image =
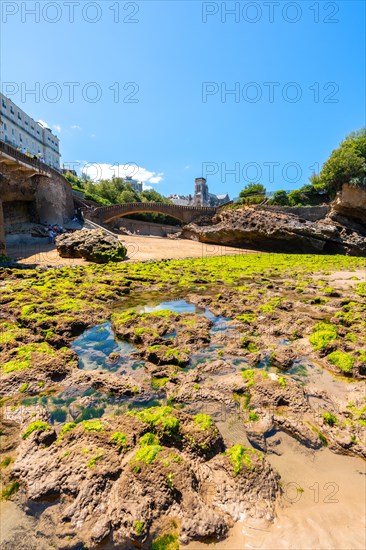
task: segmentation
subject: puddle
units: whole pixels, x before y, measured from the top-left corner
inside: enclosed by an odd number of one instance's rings
[[[123,375],[127,374],[135,379],[137,383],[142,381],[144,377],[144,362],[135,357],[136,347],[126,342],[116,340],[110,321],[85,331],[81,336],[74,340],[72,348],[79,356],[79,368],[87,370],[95,370],[99,369]],[[305,357],[296,360],[292,368],[284,372],[270,364],[269,353],[264,358],[255,368],[261,370],[291,377],[301,385],[309,387],[308,396],[312,400],[312,387],[319,391],[324,390],[336,397],[343,397],[352,390],[352,384],[345,384],[344,380],[335,377],[330,373]],[[146,302],[135,305],[135,309],[141,313],[147,313],[164,310],[168,310],[178,314],[193,313],[204,316],[213,323],[210,332],[212,336],[238,330],[231,319],[213,315],[208,308],[199,307],[182,299],[160,301],[150,299]],[[203,363],[224,359],[228,366],[225,370],[225,374],[253,367],[244,358],[232,357],[223,354],[224,345],[212,343],[191,355],[190,364],[183,370],[187,371]],[[129,406],[148,406],[152,402],[156,404],[166,399],[163,391],[156,391],[151,393],[145,388],[141,396],[126,397],[121,400]],[[277,341],[280,346],[286,346],[291,342],[284,338]],[[173,332],[165,336],[165,339],[173,338],[177,333]],[[208,373],[209,378],[220,376],[220,373]],[[63,417],[56,413],[55,419]],[[106,404],[111,407],[112,403]]]
[[[178,300],[174,300],[161,302],[156,305],[141,305],[134,308],[140,313],[149,313],[164,310],[171,311],[178,314],[191,313],[197,314],[205,317],[211,321],[213,325],[210,331],[213,334],[219,332],[224,332],[228,330],[237,330],[231,326],[230,327],[231,319],[220,316],[216,316],[209,311],[208,307],[204,308],[200,307],[195,304],[188,303],[185,299]],[[171,336],[176,333],[173,332]]]
[[[86,370],[92,370],[105,369],[112,372],[120,370],[122,366],[133,369],[141,366],[131,355],[136,349],[134,346],[126,342],[115,340],[115,336],[110,322],[89,329],[86,331],[72,343],[72,349],[77,353],[79,360],[79,367]],[[112,361],[107,358],[113,353],[121,357],[117,360]]]
[[[316,390],[321,392],[323,390],[328,394],[334,397],[345,398],[346,395],[350,393],[359,382],[336,376],[305,357],[296,360],[291,368],[285,374],[289,375],[295,380],[303,385],[316,387]],[[311,391],[307,394],[311,397]]]
[[[137,350],[135,346],[129,343],[115,339],[115,335],[112,329],[112,323],[108,322],[92,328],[86,331],[79,337],[72,342],[72,349],[77,353],[79,360],[79,368],[87,370],[96,370],[100,369],[121,374],[129,373],[144,365],[144,361],[138,360],[131,355]],[[230,326],[231,320],[220,316],[215,316],[206,308],[201,308],[182,299],[180,300],[165,301],[154,305],[141,305],[134,308],[140,313],[149,313],[164,310],[168,310],[178,314],[189,313],[194,313],[205,317],[210,320],[213,324],[210,330],[211,334],[224,333],[229,330],[234,330],[234,327]],[[216,345],[212,345],[203,349],[204,356],[208,356],[212,353],[215,354],[222,346]],[[164,340],[176,336],[176,331],[164,336]],[[201,355],[199,354],[192,357],[192,366],[196,365],[195,361]],[[118,354],[118,358],[109,359],[109,355],[113,354]]]
[[[161,302],[156,305],[140,305],[135,308],[139,313],[149,313],[157,311],[166,310],[179,314],[188,313],[198,313],[202,314],[205,310],[199,307],[194,304],[190,304],[183,299],[179,300],[175,300],[165,301]]]
[[[285,338],[280,338],[282,339],[277,340],[277,344],[280,346],[287,346],[291,344],[291,341],[290,340]]]

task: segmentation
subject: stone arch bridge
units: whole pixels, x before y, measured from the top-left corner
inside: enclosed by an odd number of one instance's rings
[[[179,220],[182,224],[186,224],[203,219],[212,218],[217,212],[220,207],[182,206],[168,203],[146,202],[136,202],[89,209],[84,212],[84,216],[97,223],[108,223],[118,218],[133,214],[151,212],[166,215]]]

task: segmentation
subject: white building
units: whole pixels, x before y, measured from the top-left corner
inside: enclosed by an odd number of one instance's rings
[[[143,190],[143,184],[137,180],[135,180],[128,176],[127,175],[124,179],[124,181],[125,183],[130,185],[133,190],[137,193],[141,193]]]
[[[55,169],[59,170],[60,166],[59,139],[49,128],[43,126],[28,115],[8,98],[0,92],[0,139],[14,147],[36,156]]]

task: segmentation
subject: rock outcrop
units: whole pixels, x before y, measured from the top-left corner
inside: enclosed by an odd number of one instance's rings
[[[356,187],[348,184],[344,184],[341,191],[337,194],[336,198],[332,204],[332,208],[333,212],[360,223],[364,225],[366,224],[366,188]]]
[[[56,238],[56,244],[59,255],[64,258],[83,258],[89,261],[100,263],[106,263],[110,261],[121,261],[126,257],[127,250],[122,243],[115,237],[101,230],[83,230],[77,231],[71,234],[67,234],[61,235]]]
[[[229,245],[274,252],[309,253],[334,253],[351,255],[366,256],[366,225],[356,224],[345,219],[339,220],[332,214],[319,221],[307,221],[298,216],[275,211],[268,207],[258,207],[244,206],[237,209],[222,209],[215,218],[213,225],[203,226],[192,224],[186,225],[181,236],[202,242]],[[366,215],[363,222],[366,223]]]
[[[67,548],[75,548],[85,541],[90,549],[104,543],[113,532],[113,541],[119,548],[150,547],[149,535],[164,517],[178,518],[181,526],[181,541],[186,542],[214,537],[218,539],[226,535],[233,522],[244,516],[273,520],[276,500],[280,492],[279,477],[261,453],[239,446],[225,452],[225,446],[217,429],[213,424],[205,426],[182,412],[173,411],[171,407],[159,407],[108,419],[85,421],[79,424],[69,423],[58,433],[44,421],[33,422],[23,433],[23,439],[14,468],[14,474],[22,481],[27,497],[32,500],[52,501],[54,506],[46,508],[39,521],[44,529],[51,525],[54,537],[62,541],[67,523],[69,543]]]

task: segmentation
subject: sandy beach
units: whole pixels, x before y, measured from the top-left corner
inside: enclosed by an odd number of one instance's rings
[[[239,255],[252,254],[256,253],[255,251],[225,246],[208,244],[182,239],[173,239],[157,237],[128,235],[119,237],[128,249],[126,261],[139,261],[169,259],[200,258],[225,255]],[[8,247],[8,256],[13,259],[25,264],[50,265],[83,265],[89,263],[82,259],[74,259],[60,258],[54,245],[46,243],[24,244]]]

